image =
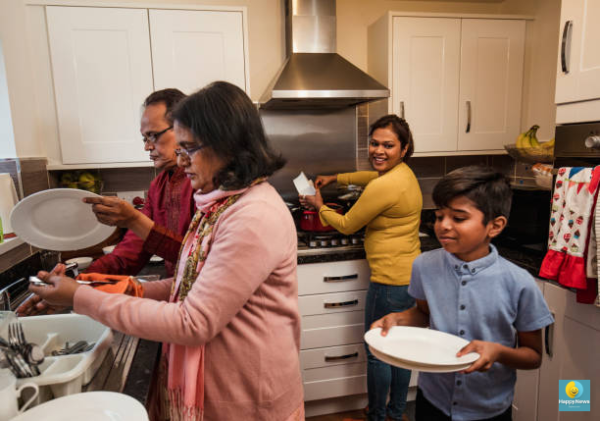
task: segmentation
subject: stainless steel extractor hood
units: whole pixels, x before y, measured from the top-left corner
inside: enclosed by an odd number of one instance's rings
[[[286,42],[287,59],[259,101],[262,108],[271,109],[330,107],[335,108],[354,105],[375,100],[388,98],[390,94],[387,88],[336,53],[336,0],[283,0],[285,4]]]

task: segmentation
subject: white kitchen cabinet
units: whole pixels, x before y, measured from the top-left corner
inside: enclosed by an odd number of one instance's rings
[[[598,418],[594,408],[594,402],[600,402],[600,390],[597,386],[600,382],[600,364],[598,364],[598,350],[600,350],[600,310],[593,305],[577,303],[574,292],[547,282],[544,287],[544,295],[547,303],[555,318],[555,323],[547,330],[548,334],[544,349],[545,354],[540,371],[539,391],[537,406],[537,419],[545,421],[561,420],[578,421],[590,421]],[[559,380],[591,380],[591,392],[592,412],[558,412]]]
[[[321,263],[303,264],[298,265],[299,310],[302,317],[301,326],[301,346],[300,357],[305,397],[307,416],[312,416],[361,408],[366,405],[367,384],[366,379],[366,352],[364,342],[364,311],[366,295],[370,280],[370,270],[366,260],[351,260]],[[417,373],[413,372],[410,386],[416,386]]]
[[[247,92],[249,88],[246,84],[246,67],[244,50],[243,13],[230,11],[149,10],[155,90],[176,87],[188,94],[192,93],[211,82],[218,80],[223,80],[235,84]]]
[[[147,154],[144,150],[139,130],[140,106],[145,98],[153,89],[147,10],[141,9],[84,8],[79,7],[47,7],[48,30],[62,159],[64,164],[147,161]]]
[[[188,94],[215,80],[226,80],[249,92],[247,69],[247,37],[245,29],[245,9],[217,10],[170,10],[135,8],[70,7],[47,6],[46,10],[61,158],[61,164],[94,164],[148,162],[148,155],[143,149],[139,128],[140,108],[143,101],[152,91],[170,87],[179,89]]]
[[[600,13],[600,0],[563,0],[561,4],[560,36],[558,52],[558,63],[555,100],[557,104],[595,99],[600,98],[600,40],[600,27],[597,23]]]
[[[520,131],[520,120],[525,34],[525,21],[506,19],[480,19],[449,17],[407,17],[391,12],[369,27],[369,74],[390,87],[392,95],[388,103],[388,111],[406,118],[416,139],[415,152],[425,156],[429,153],[503,150],[503,146],[517,137]]]

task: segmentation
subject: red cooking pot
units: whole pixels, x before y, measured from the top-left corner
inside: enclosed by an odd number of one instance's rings
[[[311,232],[321,232],[332,231],[335,229],[330,226],[324,226],[321,222],[318,212],[313,210],[304,210],[301,216],[300,222],[300,226],[301,230]],[[343,210],[342,206],[334,203],[327,203],[326,205],[334,210],[339,214],[343,214]]]

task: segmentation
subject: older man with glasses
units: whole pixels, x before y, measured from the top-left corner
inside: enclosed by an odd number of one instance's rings
[[[186,96],[178,89],[165,89],[155,92],[146,98],[140,126],[144,148],[160,173],[151,183],[145,204],[141,212],[136,211],[129,203],[115,197],[87,198],[83,201],[91,204],[98,220],[105,224],[129,229],[112,253],[97,260],[88,268],[86,272],[135,275],[142,269],[154,254],[164,258],[167,275],[172,276],[181,243],[195,210],[191,185],[183,170],[177,166],[177,145],[172,128],[171,112],[175,105]]]

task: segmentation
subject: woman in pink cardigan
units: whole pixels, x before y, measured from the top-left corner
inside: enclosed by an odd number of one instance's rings
[[[282,199],[265,179],[284,165],[284,160],[273,153],[266,139],[258,113],[250,100],[242,90],[227,82],[216,82],[183,100],[173,113],[175,134],[178,142],[178,164],[183,167],[196,193],[194,197],[198,208],[184,240],[174,278],[143,284],[143,298],[101,292],[64,276],[64,266],[58,265],[51,273],[41,272],[37,276],[51,285],[29,288],[51,304],[72,305],[77,313],[87,315],[116,330],[146,339],[163,342],[161,369],[157,379],[161,397],[154,401],[153,419],[222,421],[227,420],[287,421],[304,419],[302,384],[299,363],[300,319],[298,309],[296,267],[296,233],[292,218]]]

